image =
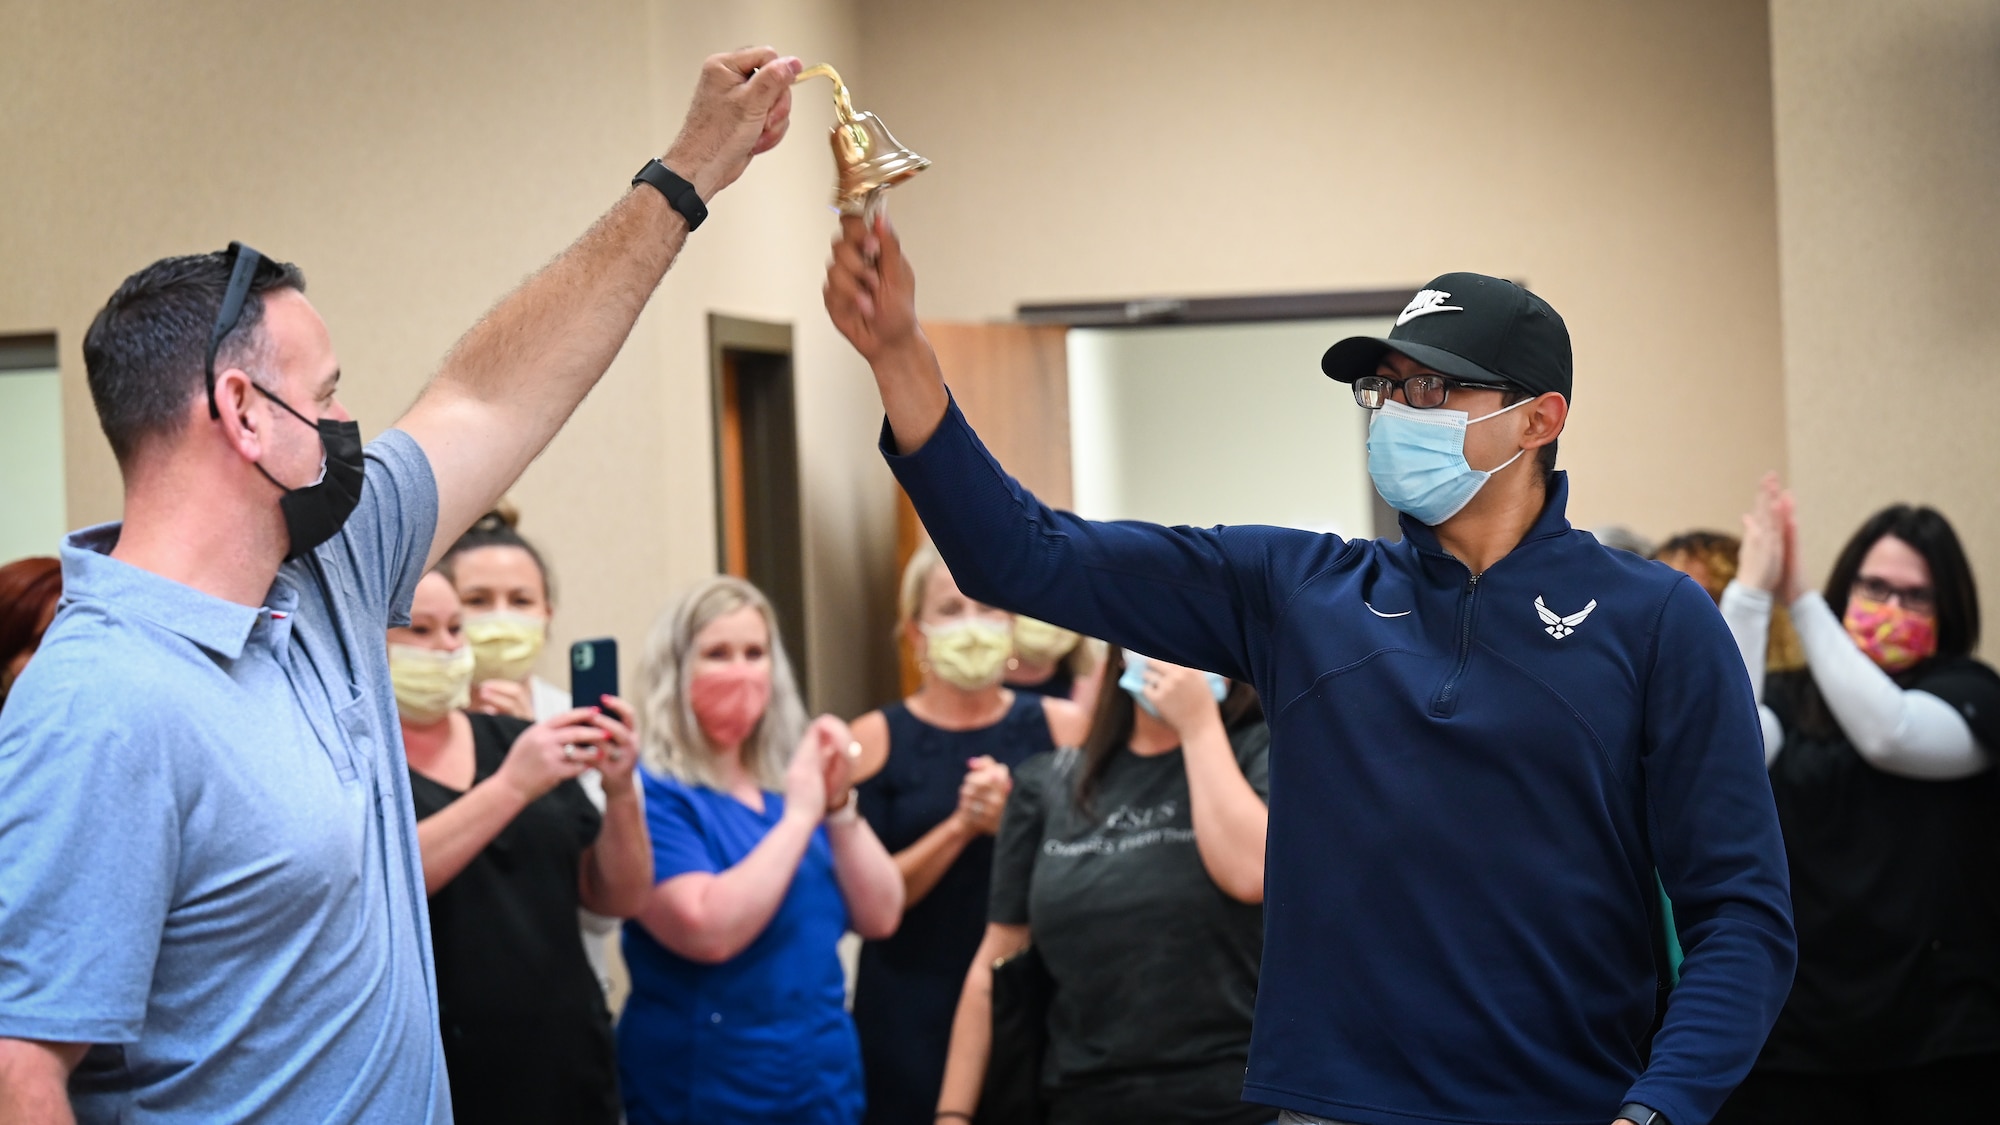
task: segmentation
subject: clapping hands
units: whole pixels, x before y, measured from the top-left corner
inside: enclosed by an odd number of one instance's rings
[[[967,771],[959,791],[958,805],[953,814],[974,832],[985,835],[997,834],[1007,799],[1011,793],[1012,783],[1010,768],[988,756],[982,755],[969,760]]]
[[[1744,532],[1738,560],[1738,579],[1748,586],[1770,593],[1783,605],[1789,605],[1805,591],[1799,554],[1796,503],[1791,492],[1784,488],[1777,472],[1769,472],[1762,480],[1749,512],[1743,518]]]

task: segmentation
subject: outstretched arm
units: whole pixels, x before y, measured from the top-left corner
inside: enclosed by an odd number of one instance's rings
[[[842,217],[843,236],[836,244],[824,296],[834,324],[871,364],[899,454],[910,454],[925,445],[945,415],[949,399],[941,366],[916,320],[914,273],[884,215],[877,215],[872,229],[855,217]]]
[[[439,515],[431,562],[512,483],[539,454],[606,370],[688,236],[684,219],[654,187],[639,183],[569,248],[499,303],[457,343],[409,412],[397,424],[421,445],[438,482]],[[705,62],[685,124],[661,163],[691,183],[706,201],[740,176],[753,156],[779,142],[788,122],[791,83],[801,64],[764,47],[711,57]]]

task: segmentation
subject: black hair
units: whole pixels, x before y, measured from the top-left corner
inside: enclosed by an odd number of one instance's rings
[[[87,379],[100,424],[122,468],[149,441],[177,434],[187,419],[189,401],[205,395],[207,348],[229,282],[234,259],[226,250],[158,260],[126,278],[94,318],[82,341]],[[304,276],[295,265],[263,258],[255,271],[241,315],[216,355],[217,368],[243,367],[262,351],[265,343],[260,327],[264,309],[263,294],[280,289],[305,290]]]
[[[517,531],[519,512],[504,501],[499,506],[482,516],[458,538],[439,561],[435,568],[456,584],[455,565],[458,556],[470,551],[491,547],[511,547],[525,551],[534,563],[543,581],[545,600],[552,609],[555,603],[554,581],[550,570],[538,549]]]
[[[1127,748],[1136,725],[1136,704],[1131,694],[1117,684],[1126,666],[1123,648],[1113,645],[1107,648],[1100,686],[1090,725],[1080,749],[1081,760],[1075,771],[1074,803],[1079,811],[1089,816],[1096,792],[1117,751]],[[1250,683],[1234,680],[1220,706],[1224,727],[1233,733],[1242,726],[1264,719],[1260,699]]]
[[[1934,508],[1897,504],[1878,511],[1863,523],[1842,549],[1832,567],[1822,595],[1836,618],[1844,618],[1850,593],[1866,555],[1883,538],[1891,536],[1907,544],[1924,558],[1931,575],[1937,632],[1936,655],[1894,675],[1899,685],[1907,688],[1920,679],[1938,658],[1961,658],[1969,655],[1978,646],[1981,624],[1976,582],[1960,541],[1947,519]],[[1824,738],[1839,729],[1816,684],[1808,674],[1801,686],[1797,707],[1798,725],[1808,734]]]
[[[1541,482],[1545,491],[1552,489],[1554,474],[1556,470],[1558,439],[1536,449],[1536,463],[1540,471]],[[1538,393],[1520,389],[1509,389],[1503,392],[1502,408],[1513,406],[1521,402],[1538,397]]]
[[[1872,515],[1845,545],[1833,565],[1824,590],[1824,598],[1837,617],[1844,615],[1853,583],[1868,552],[1883,538],[1892,536],[1908,545],[1924,558],[1931,575],[1937,624],[1938,656],[1967,656],[1977,647],[1980,634],[1980,613],[1975,579],[1955,531],[1943,515],[1932,508],[1895,504]]]

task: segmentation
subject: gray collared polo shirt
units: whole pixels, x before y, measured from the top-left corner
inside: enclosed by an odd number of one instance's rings
[[[362,501],[342,532],[301,560],[284,564],[261,609],[228,603],[109,557],[117,524],[76,532],[63,548],[64,604],[0,714],[0,1036],[96,1044],[71,1081],[81,1122],[449,1122],[450,1110],[439,1036],[424,887],[406,766],[386,660],[385,628],[405,618],[436,529],[437,488],[425,455],[408,435],[393,430],[369,445]]]

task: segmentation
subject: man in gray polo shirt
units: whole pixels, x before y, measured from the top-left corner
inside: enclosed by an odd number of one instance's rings
[[[384,641],[430,560],[513,482],[603,373],[710,199],[784,134],[798,61],[758,48],[707,59],[680,139],[583,238],[503,301],[460,341],[409,413],[365,450],[336,393],[340,375],[326,327],[305,298],[299,272],[243,249],[158,262],[127,279],[93,324],[84,346],[93,398],[125,479],[124,521],[76,533],[62,550],[66,600],[0,721],[0,1122],[220,1122],[449,1122],[451,1114],[441,1053],[420,856]]]

